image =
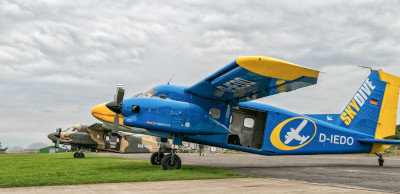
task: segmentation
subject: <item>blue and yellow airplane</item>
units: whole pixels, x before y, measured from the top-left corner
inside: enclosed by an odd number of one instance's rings
[[[400,141],[383,139],[395,134],[395,130],[400,83],[400,78],[379,70],[374,70],[363,83],[354,96],[346,106],[341,114],[311,115],[305,115],[292,112],[269,105],[257,103],[249,101],[269,96],[291,91],[317,83],[319,72],[314,70],[281,60],[265,57],[239,57],[235,61],[191,87],[183,87],[166,84],[155,87],[147,92],[128,99],[123,99],[124,89],[118,86],[114,101],[94,107],[92,114],[99,119],[113,124],[113,134],[117,133],[119,125],[146,129],[149,134],[172,139],[174,145],[181,145],[183,141],[203,144],[262,155],[344,154],[349,153],[376,153],[379,157],[379,166],[383,165],[384,160],[379,152],[386,149],[391,145],[399,145]],[[151,156],[165,169],[180,169],[181,161],[173,149],[170,154]]]

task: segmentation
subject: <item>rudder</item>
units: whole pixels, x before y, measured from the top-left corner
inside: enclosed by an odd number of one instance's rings
[[[343,127],[351,129],[366,134],[373,136],[377,139],[381,139],[395,134],[397,115],[397,111],[400,83],[400,78],[396,76],[386,73],[380,70],[374,70],[368,77],[342,112],[338,124]],[[387,148],[387,146],[377,145],[375,143],[371,152],[376,152]]]

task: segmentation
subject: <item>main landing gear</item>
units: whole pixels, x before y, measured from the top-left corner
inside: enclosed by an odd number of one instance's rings
[[[74,158],[84,158],[85,156],[81,148],[79,148],[78,151],[77,150],[74,154]]]
[[[377,155],[379,157],[378,160],[379,166],[383,166],[384,162],[384,160],[382,154],[376,153],[374,154]]]
[[[160,143],[158,152],[152,154],[150,160],[151,164],[154,165],[160,165],[162,166],[164,170],[168,170],[179,169],[181,168],[181,160],[179,156],[175,154],[175,145],[173,144],[172,146],[171,153],[166,155],[161,151],[164,149],[166,149],[165,146],[167,139],[162,138]]]

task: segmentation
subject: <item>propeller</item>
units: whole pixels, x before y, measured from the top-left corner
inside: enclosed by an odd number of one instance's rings
[[[119,135],[118,133],[119,131],[118,126],[119,128],[119,115],[117,114],[120,114],[122,109],[122,102],[124,95],[125,90],[124,92],[123,85],[118,83],[116,92],[114,96],[114,101],[111,102],[105,105],[109,108],[109,109],[116,113],[114,119],[112,128],[112,132],[111,137],[109,143],[110,143],[110,147],[111,149],[115,149],[116,147],[117,139]]]
[[[59,148],[60,140],[60,138],[57,138],[57,140],[55,144],[55,148]]]
[[[63,130],[59,127],[57,127],[55,135],[56,139],[57,137],[55,144],[55,148],[59,148],[61,134],[61,130]]]

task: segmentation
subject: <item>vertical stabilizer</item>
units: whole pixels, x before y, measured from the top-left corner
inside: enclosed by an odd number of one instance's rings
[[[381,139],[395,134],[397,115],[397,109],[399,96],[400,82],[400,78],[396,76],[386,73],[380,70],[375,70],[367,78],[347,105],[340,115],[339,124],[340,126],[364,133],[375,137],[375,139]],[[375,152],[388,148],[385,146],[374,144],[373,148],[371,152]]]

